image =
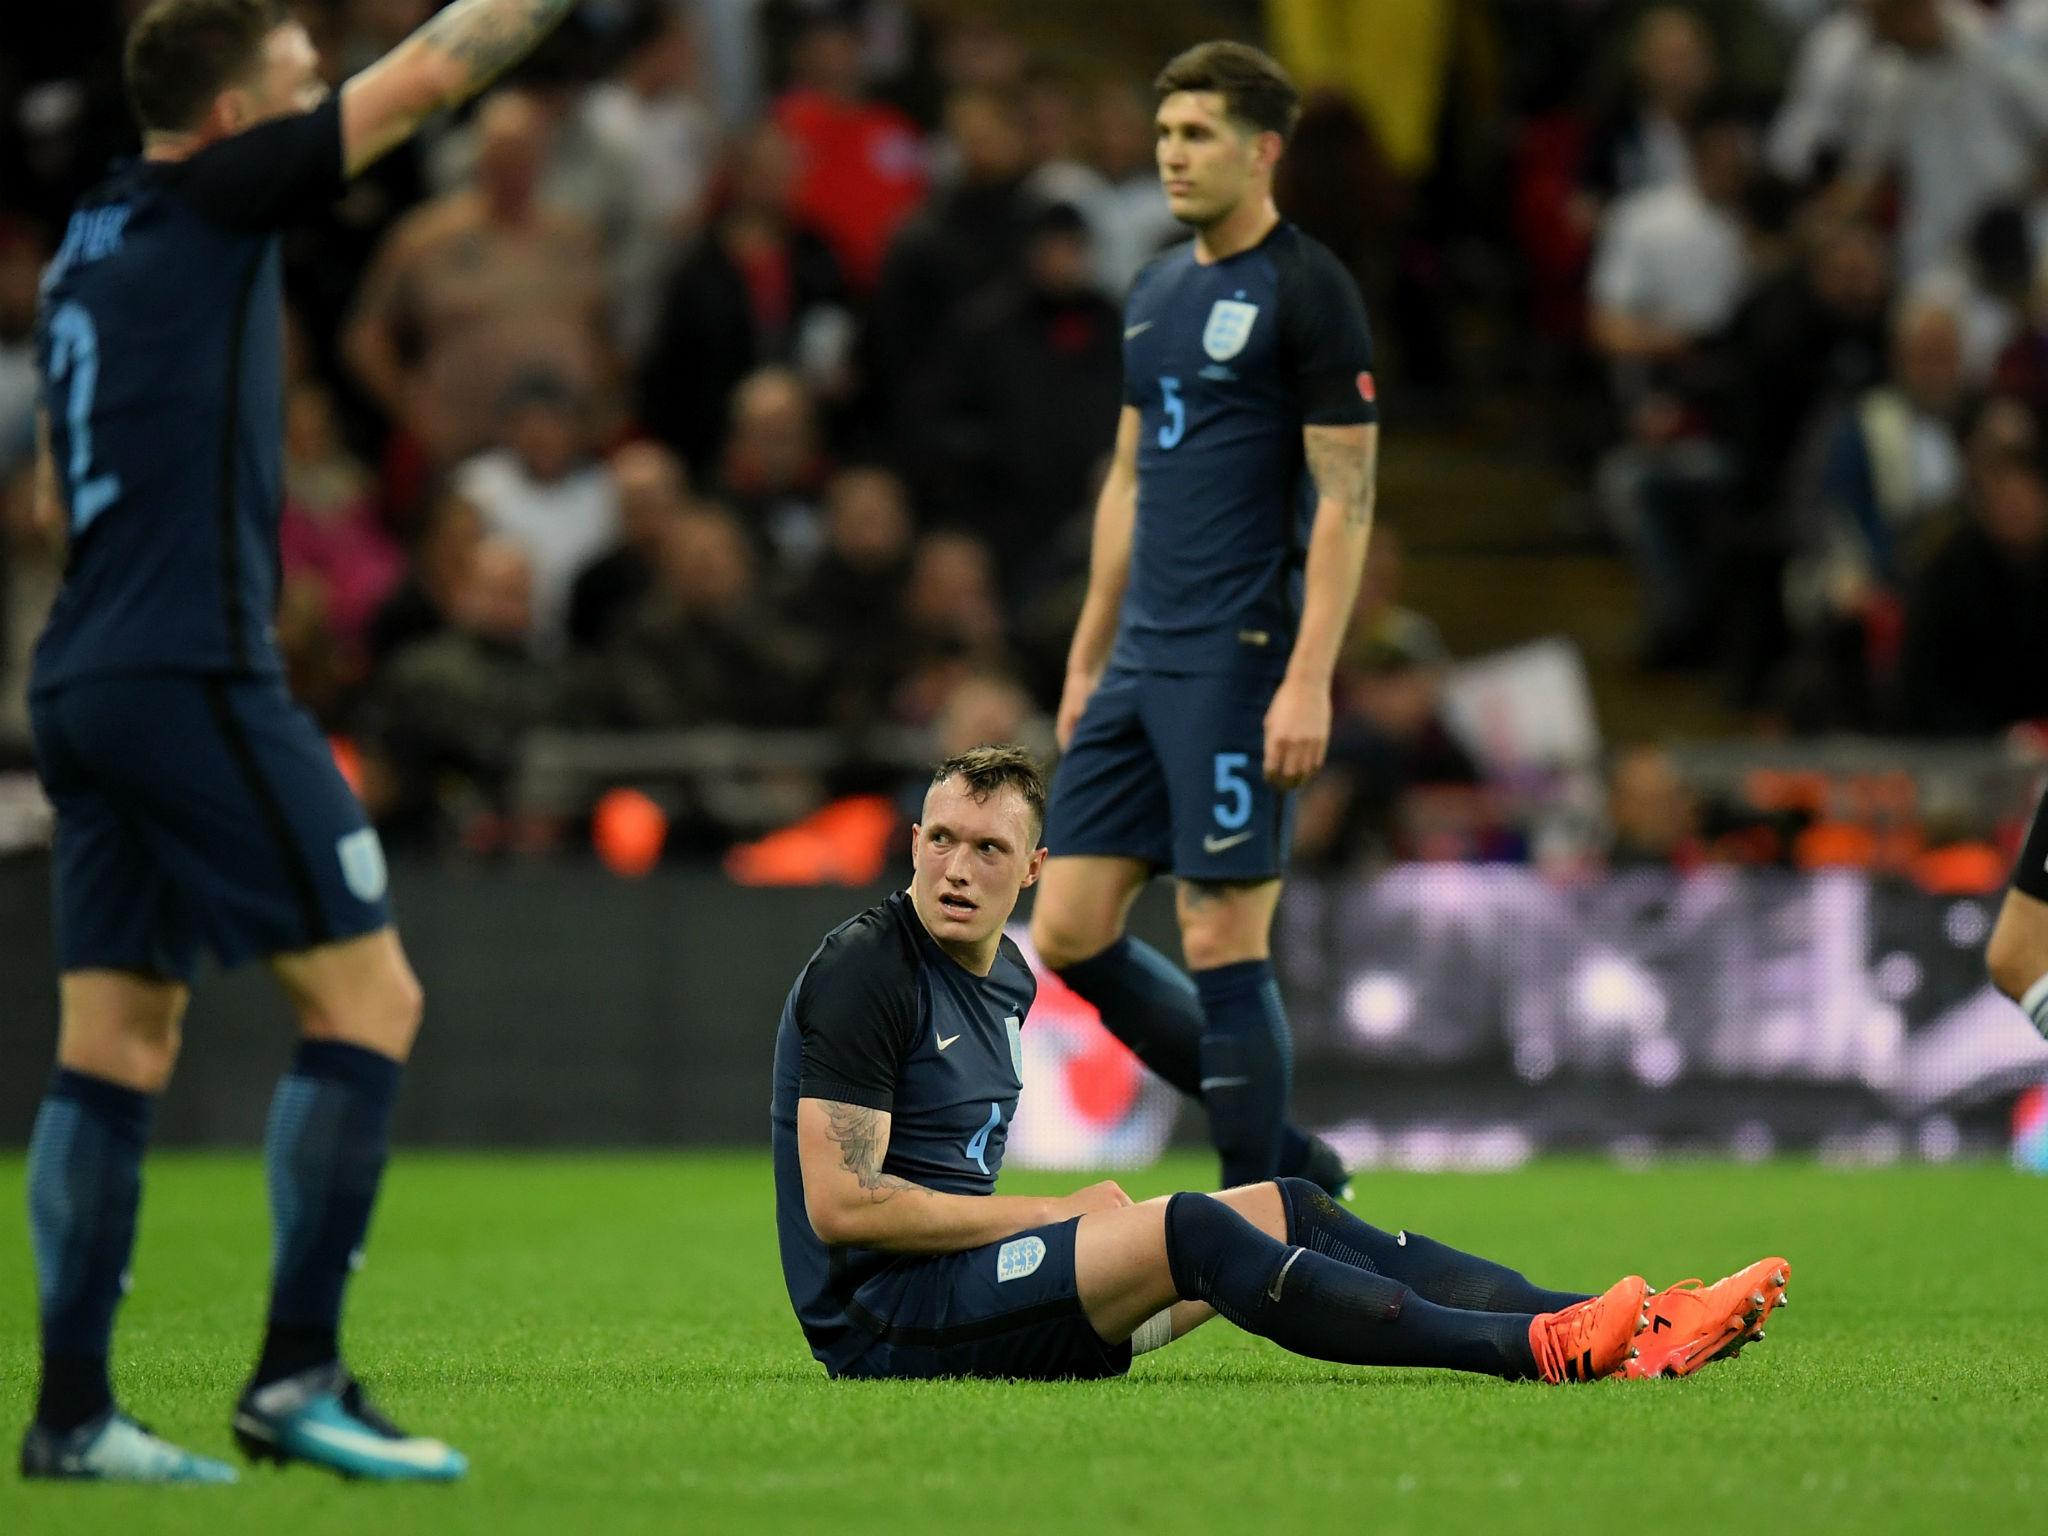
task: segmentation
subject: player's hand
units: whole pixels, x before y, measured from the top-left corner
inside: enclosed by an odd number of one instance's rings
[[[1057,744],[1063,753],[1069,746],[1073,735],[1100,678],[1100,672],[1068,671],[1058,708],[1055,727]]]
[[[1321,768],[1326,757],[1332,722],[1332,707],[1329,687],[1290,679],[1284,679],[1274,696],[1264,719],[1264,777],[1280,790],[1292,789],[1306,782]]]
[[[1085,1215],[1128,1207],[1135,1204],[1114,1180],[1106,1180],[1086,1187],[1055,1203],[1057,1214],[1053,1220],[1062,1221]]]

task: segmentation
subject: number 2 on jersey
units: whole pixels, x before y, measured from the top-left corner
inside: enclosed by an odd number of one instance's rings
[[[968,1159],[976,1164],[983,1175],[990,1173],[985,1158],[988,1139],[992,1131],[1001,1123],[1001,1109],[999,1103],[991,1102],[989,1119],[966,1145],[965,1152]]]
[[[1180,394],[1180,380],[1173,376],[1161,376],[1159,380],[1167,419],[1158,430],[1157,439],[1160,449],[1169,451],[1178,446],[1184,436],[1186,427],[1186,404]]]
[[[65,418],[69,449],[67,470],[71,532],[75,538],[120,494],[119,478],[112,473],[93,474],[91,421],[99,363],[96,329],[87,311],[75,301],[60,305],[50,319],[51,348],[48,372],[53,385],[68,383]]]

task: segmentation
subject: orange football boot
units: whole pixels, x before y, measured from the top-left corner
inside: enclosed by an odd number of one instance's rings
[[[1647,1283],[1639,1276],[1627,1276],[1601,1295],[1554,1312],[1536,1315],[1529,1328],[1529,1342],[1543,1380],[1554,1384],[1597,1380],[1620,1372],[1634,1354],[1633,1342],[1647,1325]]]
[[[1783,1304],[1790,1275],[1789,1262],[1779,1256],[1758,1261],[1708,1287],[1695,1278],[1657,1292],[1649,1298],[1650,1327],[1625,1367],[1629,1379],[1689,1375],[1716,1358],[1732,1357],[1748,1344],[1764,1338],[1763,1324],[1773,1310]]]

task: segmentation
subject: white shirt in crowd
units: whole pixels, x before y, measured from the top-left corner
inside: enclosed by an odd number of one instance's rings
[[[1713,333],[1732,318],[1750,279],[1747,250],[1740,222],[1726,210],[1707,201],[1690,182],[1682,182],[1644,190],[1617,201],[1606,215],[1592,273],[1591,290],[1595,304],[1643,323],[1697,338]]]
[[[456,473],[456,490],[477,507],[489,531],[518,543],[533,565],[534,630],[542,650],[559,649],[564,639],[571,588],[579,572],[616,543],[620,529],[616,490],[611,474],[598,463],[584,466],[549,484],[532,479],[521,462],[510,450],[498,449],[479,454],[461,466]]]

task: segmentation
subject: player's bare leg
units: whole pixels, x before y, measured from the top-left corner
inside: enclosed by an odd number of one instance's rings
[[[1051,969],[1060,973],[1099,955],[1123,937],[1131,907],[1154,871],[1148,864],[1135,859],[1092,856],[1062,856],[1046,860],[1031,916],[1031,939],[1040,959]]]
[[[1987,945],[1986,966],[1996,988],[2021,1006],[2037,1029],[2048,1036],[2048,903],[2020,889],[2009,890]]]
[[[1339,1234],[1367,1229],[1304,1180],[1237,1188],[1215,1197],[1188,1194],[1082,1217],[1075,1244],[1078,1293],[1091,1323],[1105,1340],[1155,1347],[1205,1322],[1209,1308],[1298,1354],[1346,1364],[1425,1366],[1555,1382],[1596,1379],[1620,1371],[1644,1322],[1645,1283],[1629,1276],[1601,1295],[1546,1313],[1460,1309],[1433,1303],[1394,1275],[1369,1267]],[[1324,1212],[1344,1225],[1324,1225]]]
[[[113,1401],[109,1370],[111,1334],[131,1257],[140,1195],[140,1169],[158,1096],[174,1073],[189,990],[180,982],[144,974],[110,970],[78,970],[61,977],[58,1065],[38,1115],[29,1150],[28,1179],[32,1236],[36,1253],[43,1354],[36,1418],[24,1438],[19,1465],[24,1476],[146,1482],[232,1482],[233,1469],[159,1440],[121,1413]]]
[[[159,1094],[168,1086],[178,1058],[190,992],[183,983],[138,973],[93,970],[67,973],[60,978],[60,1026],[57,1059],[58,1067],[97,1077],[143,1093]]]
[[[280,1462],[304,1461],[353,1477],[447,1480],[463,1475],[466,1460],[439,1441],[406,1435],[371,1407],[339,1355],[339,1326],[345,1282],[359,1261],[387,1155],[389,1124],[403,1063],[411,1050],[422,1017],[423,995],[394,929],[388,927],[364,936],[272,958],[270,965],[298,1011],[302,1043],[272,1105],[265,1145],[277,1262],[262,1356],[234,1416],[236,1438],[251,1456]]]

